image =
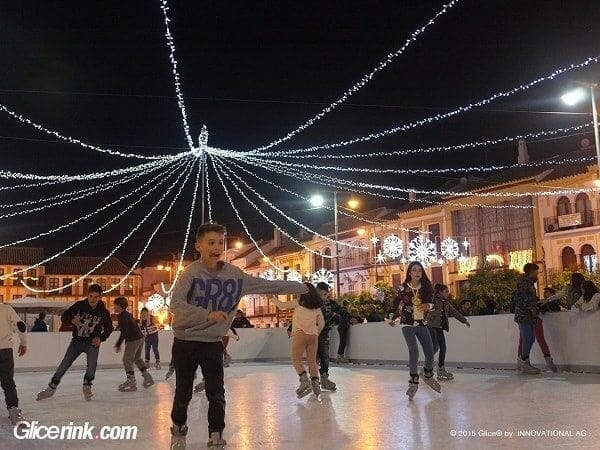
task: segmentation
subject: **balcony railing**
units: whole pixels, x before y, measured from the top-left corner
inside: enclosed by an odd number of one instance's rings
[[[559,216],[555,216],[544,218],[544,230],[546,233],[550,233],[567,230],[596,226],[600,225],[600,211],[596,210],[587,210],[581,212]]]

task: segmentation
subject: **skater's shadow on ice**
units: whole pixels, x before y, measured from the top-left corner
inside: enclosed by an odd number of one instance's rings
[[[315,430],[326,429],[328,433],[323,433],[320,438],[319,443],[320,448],[348,448],[353,441],[340,427],[336,417],[336,411],[330,398],[326,395],[321,396],[321,401],[317,400],[312,394],[306,403],[302,402],[297,403],[297,407],[296,411],[300,422],[301,435],[315,438]],[[324,435],[331,437],[331,442],[323,442]]]

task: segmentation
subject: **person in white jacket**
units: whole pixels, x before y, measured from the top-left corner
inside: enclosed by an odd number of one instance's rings
[[[307,283],[310,292],[301,295],[298,301],[281,302],[275,297],[269,298],[275,305],[282,309],[294,309],[292,321],[292,335],[291,358],[295,369],[300,379],[300,385],[296,391],[297,397],[301,398],[309,394],[311,390],[318,398],[321,393],[316,357],[318,345],[318,337],[325,325],[324,317],[321,309],[322,305],[321,298],[312,284]],[[302,359],[305,352],[311,379],[309,381]]]
[[[14,426],[23,419],[22,414],[19,408],[19,403],[14,376],[13,340],[13,333],[18,332],[20,340],[20,344],[18,348],[18,356],[21,357],[26,353],[27,347],[26,325],[19,317],[13,308],[9,305],[4,303],[0,303],[0,383],[5,395],[6,406],[9,414],[9,418]]]
[[[574,303],[571,309],[574,311],[582,311],[591,312],[600,309],[600,294],[596,286],[593,282],[588,280],[582,284],[582,290],[583,294],[575,304]]]

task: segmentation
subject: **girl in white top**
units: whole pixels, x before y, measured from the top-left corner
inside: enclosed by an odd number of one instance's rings
[[[308,294],[302,294],[298,301],[281,302],[275,297],[271,298],[272,302],[281,309],[294,309],[292,321],[292,340],[291,357],[294,367],[300,378],[300,385],[296,392],[299,399],[308,395],[312,389],[313,393],[318,397],[321,392],[319,381],[319,374],[316,362],[316,356],[318,344],[318,337],[324,326],[324,318],[321,309],[322,301],[315,288],[312,284],[306,283],[309,289]],[[305,352],[311,378],[309,380],[302,361],[302,357]]]
[[[571,311],[584,311],[591,312],[600,309],[600,294],[595,284],[591,281],[585,281],[582,285],[582,290],[583,294],[576,303],[572,306]]]

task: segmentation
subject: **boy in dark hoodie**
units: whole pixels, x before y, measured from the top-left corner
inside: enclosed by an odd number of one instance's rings
[[[536,293],[535,284],[538,279],[539,266],[532,263],[526,263],[523,269],[524,274],[519,278],[516,291],[513,295],[514,313],[514,322],[518,323],[521,343],[521,357],[518,358],[517,369],[523,373],[528,374],[539,374],[540,370],[530,364],[529,359],[530,351],[535,341],[534,322],[538,313],[537,308],[537,304],[539,300]]]
[[[148,371],[145,362],[141,359],[142,348],[144,344],[144,337],[136,321],[127,310],[128,302],[125,297],[119,297],[114,300],[115,311],[118,315],[118,325],[121,333],[115,345],[115,350],[118,354],[121,350],[121,343],[125,340],[125,348],[123,356],[123,362],[127,377],[126,381],[118,386],[118,390],[122,392],[137,391],[137,385],[134,372],[134,363],[143,375],[143,387],[146,388],[154,384],[153,378]]]
[[[72,324],[74,328],[72,333],[73,337],[63,359],[52,378],[47,388],[38,393],[37,400],[47,399],[53,395],[63,376],[80,354],[85,353],[87,357],[87,367],[83,381],[83,393],[85,400],[89,401],[92,397],[92,383],[95,377],[100,344],[108,338],[113,330],[110,314],[101,298],[103,289],[97,284],[89,285],[87,298],[75,303],[62,314],[61,321],[66,324]]]

